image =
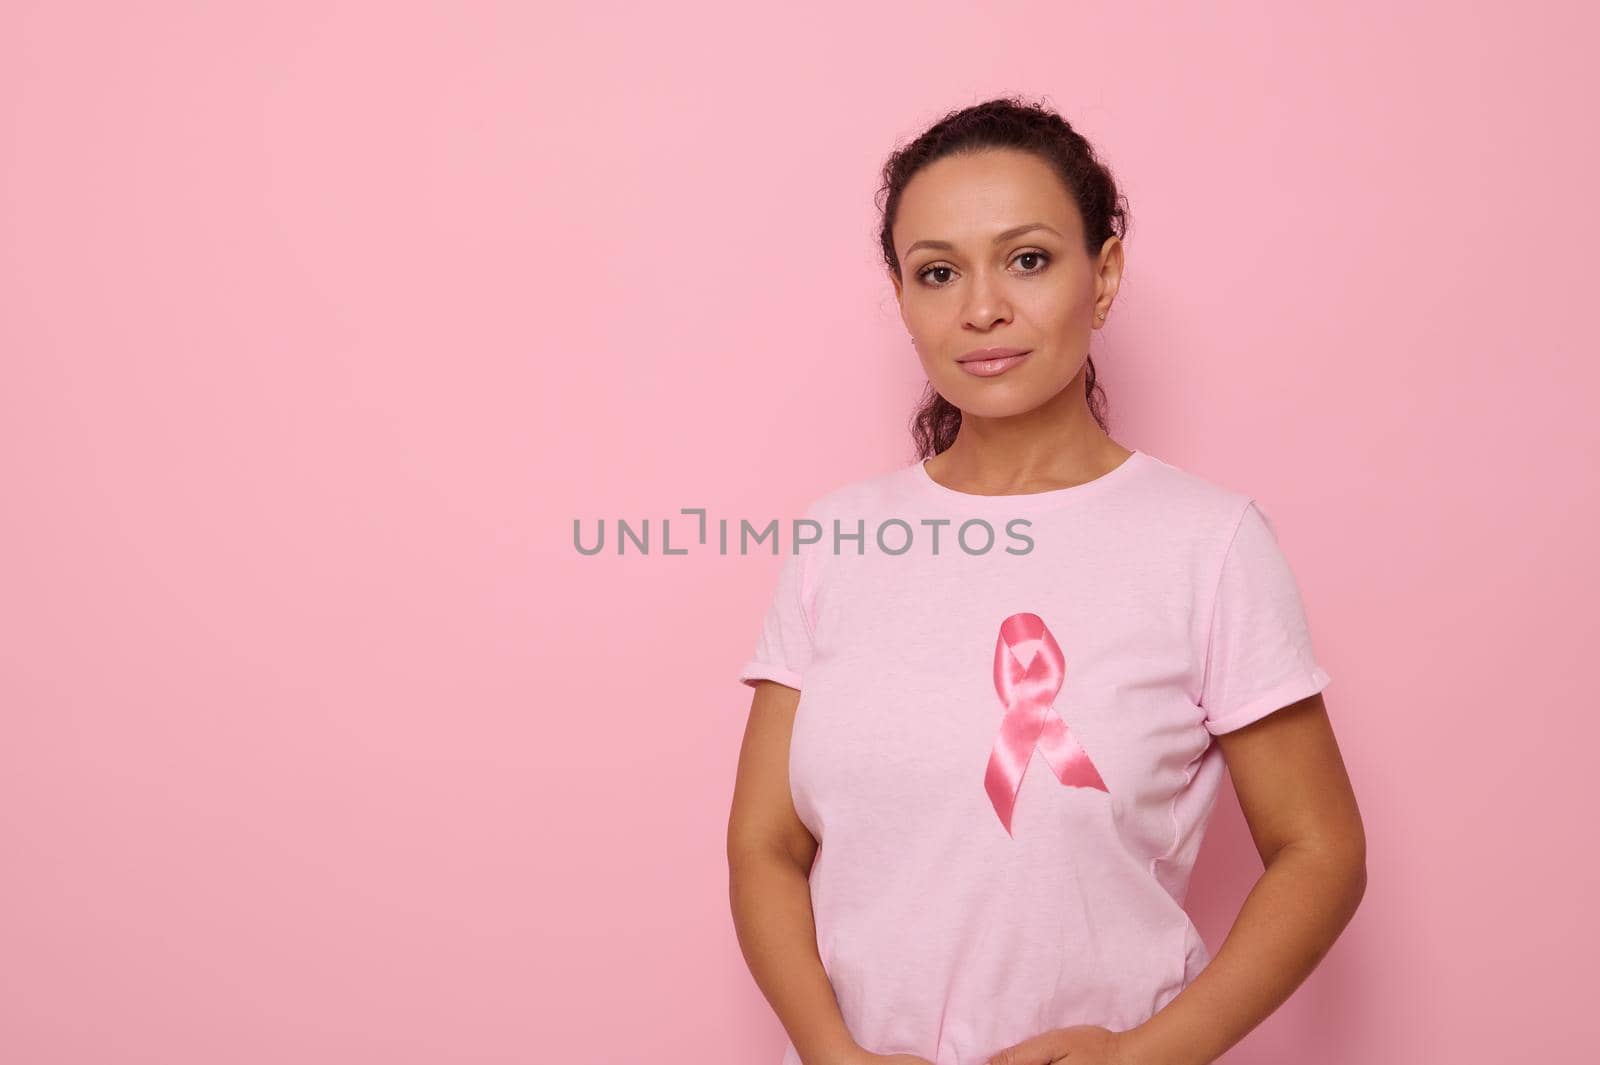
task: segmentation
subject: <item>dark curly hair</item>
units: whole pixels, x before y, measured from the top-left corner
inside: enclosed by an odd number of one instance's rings
[[[881,214],[880,242],[886,266],[899,279],[902,273],[890,234],[905,187],[916,173],[941,158],[991,149],[1015,149],[1034,153],[1054,170],[1076,204],[1083,222],[1086,251],[1094,257],[1112,234],[1125,239],[1128,223],[1127,205],[1107,167],[1100,162],[1089,142],[1053,109],[1014,97],[995,98],[945,115],[914,140],[893,153],[883,165],[881,187],[876,198]],[[951,446],[961,423],[961,411],[938,393],[930,382],[910,424],[919,459],[928,459]],[[1085,379],[1086,400],[1096,423],[1105,431],[1107,405],[1104,389],[1097,383],[1093,359],[1088,357]]]

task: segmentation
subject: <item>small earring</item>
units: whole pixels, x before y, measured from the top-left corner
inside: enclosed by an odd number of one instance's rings
[[[1104,312],[1097,312],[1096,318],[1104,320],[1106,316]]]

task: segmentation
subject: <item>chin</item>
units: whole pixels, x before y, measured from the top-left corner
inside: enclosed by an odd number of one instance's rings
[[[940,390],[947,400],[967,414],[985,418],[1002,418],[1030,412],[1048,402],[1056,393],[1036,387],[992,384],[973,387],[972,381],[962,380]]]

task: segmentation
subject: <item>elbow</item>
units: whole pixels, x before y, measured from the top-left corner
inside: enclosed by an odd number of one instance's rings
[[[1345,911],[1352,917],[1365,896],[1368,878],[1364,843],[1360,845],[1332,848],[1326,856],[1327,867],[1332,878],[1344,887]]]
[[[1335,839],[1321,837],[1296,840],[1282,847],[1275,856],[1293,856],[1293,860],[1311,863],[1318,871],[1319,876],[1324,882],[1341,886],[1347,909],[1352,913],[1364,897],[1368,879],[1365,840],[1358,831]]]
[[[763,867],[772,863],[781,863],[785,865],[800,865],[797,856],[792,853],[784,840],[772,834],[730,831],[727,841],[726,855],[730,877],[752,867]]]
[[[732,819],[729,826],[726,843],[726,854],[730,879],[750,870],[762,870],[777,866],[786,870],[792,868],[808,875],[816,850],[816,845],[808,835],[790,831],[758,819],[743,821]]]

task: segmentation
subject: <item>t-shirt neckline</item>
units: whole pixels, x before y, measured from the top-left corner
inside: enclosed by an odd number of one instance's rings
[[[926,469],[923,459],[914,460],[908,468],[913,480],[920,486],[924,494],[967,509],[991,512],[1050,509],[1096,496],[1126,479],[1149,458],[1142,450],[1135,448],[1118,466],[1096,478],[1081,484],[1039,492],[992,495],[969,493],[950,488],[933,479]]]

